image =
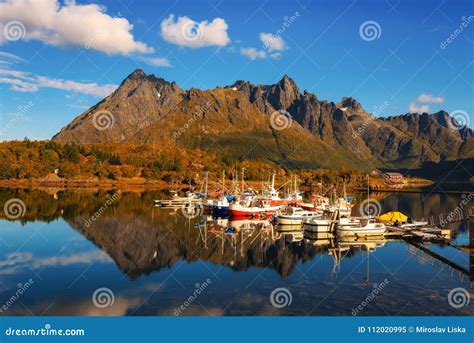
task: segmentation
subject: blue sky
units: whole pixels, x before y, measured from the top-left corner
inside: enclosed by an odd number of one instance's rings
[[[230,84],[240,79],[266,84],[277,82],[285,73],[294,79],[302,91],[306,89],[316,94],[318,98],[338,102],[344,96],[354,96],[366,110],[381,116],[395,115],[418,111],[436,112],[441,109],[458,113],[472,128],[474,121],[474,1],[413,1],[415,0],[367,1],[282,1],[223,1],[219,0],[187,1],[163,1],[131,0],[109,1],[66,1],[46,0],[40,5],[31,0],[0,1],[0,139],[48,139],[88,107],[98,102],[136,68],[177,83],[183,88],[197,87],[206,89]]]

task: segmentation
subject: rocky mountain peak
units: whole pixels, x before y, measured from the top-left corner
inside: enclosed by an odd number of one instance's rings
[[[146,77],[146,76],[145,72],[141,69],[137,69],[135,70],[125,78],[125,80],[130,79],[142,79]]]
[[[355,98],[351,97],[343,97],[340,103],[340,107],[350,109],[356,112],[363,111],[363,109],[361,105]]]

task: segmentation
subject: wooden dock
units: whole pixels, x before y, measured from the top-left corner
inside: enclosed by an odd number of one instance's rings
[[[434,226],[426,226],[422,227],[406,228],[390,225],[386,225],[387,231],[384,235],[385,237],[390,238],[411,239],[425,241],[447,242],[448,244],[452,232],[448,229],[444,229]]]

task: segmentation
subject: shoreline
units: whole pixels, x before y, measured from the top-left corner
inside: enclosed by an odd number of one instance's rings
[[[45,189],[91,190],[98,189],[119,189],[133,191],[160,190],[170,190],[174,189],[181,190],[192,188],[199,190],[201,185],[178,184],[174,184],[159,180],[150,181],[142,180],[119,180],[115,181],[107,180],[76,180],[72,179],[64,180],[9,180],[0,180],[0,188],[22,188]],[[437,181],[431,181],[428,183],[414,183],[403,188],[371,188],[370,191],[374,193],[424,193],[429,192],[434,193],[463,194],[468,190],[445,190],[439,189],[423,190],[422,187],[436,184]],[[257,190],[261,189],[262,181],[249,181],[244,182],[249,186]],[[362,186],[356,186],[354,187],[348,187],[348,191],[359,193],[367,192],[367,188]],[[315,187],[300,185],[300,190],[306,191],[310,191]],[[225,187],[229,187],[233,184],[228,181]],[[277,188],[284,184],[276,183]],[[210,189],[210,192],[220,191]]]

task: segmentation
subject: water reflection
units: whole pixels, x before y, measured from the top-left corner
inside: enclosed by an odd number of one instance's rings
[[[365,240],[339,239],[331,235],[305,232],[298,227],[276,227],[266,220],[235,220],[205,216],[188,220],[180,210],[167,210],[154,207],[153,200],[165,196],[159,192],[123,192],[112,202],[116,191],[1,189],[0,204],[12,198],[22,199],[26,206],[25,215],[14,222],[1,214],[3,232],[0,238],[0,278],[6,289],[0,295],[13,291],[17,283],[27,276],[37,277],[41,285],[21,300],[35,314],[113,314],[170,314],[189,294],[189,286],[211,277],[219,286],[199,301],[214,314],[351,314],[344,301],[358,302],[365,295],[354,290],[389,277],[393,283],[389,302],[401,308],[410,288],[418,294],[426,283],[425,291],[441,298],[444,291],[460,284],[467,288],[466,279],[449,276],[449,265],[441,275],[439,269],[426,268],[425,264],[435,265],[432,259],[418,248],[403,242],[392,242],[382,238]],[[376,195],[384,210],[399,210],[415,218],[428,218],[452,211],[459,205],[461,195],[431,194],[384,194]],[[94,289],[104,285],[106,279],[117,290],[116,305],[106,313],[91,306],[90,297]],[[255,308],[267,304],[268,293],[282,283],[299,294],[292,307],[280,310],[271,307]],[[425,300],[406,307],[407,314],[469,313],[469,309],[434,309],[432,304]],[[434,245],[429,248],[454,260],[469,271],[469,260],[452,248]],[[450,224],[456,244],[468,241],[469,222]],[[26,314],[18,304],[12,307],[10,314]],[[186,314],[198,313],[199,306],[195,303]],[[385,314],[375,307],[364,314]],[[176,280],[176,286],[167,289],[169,278]],[[375,264],[369,264],[369,256],[376,256]],[[231,302],[227,307],[219,305],[223,302]],[[26,229],[17,228],[17,223],[21,223]],[[122,275],[116,276],[117,266]],[[51,303],[57,304],[48,311]]]

